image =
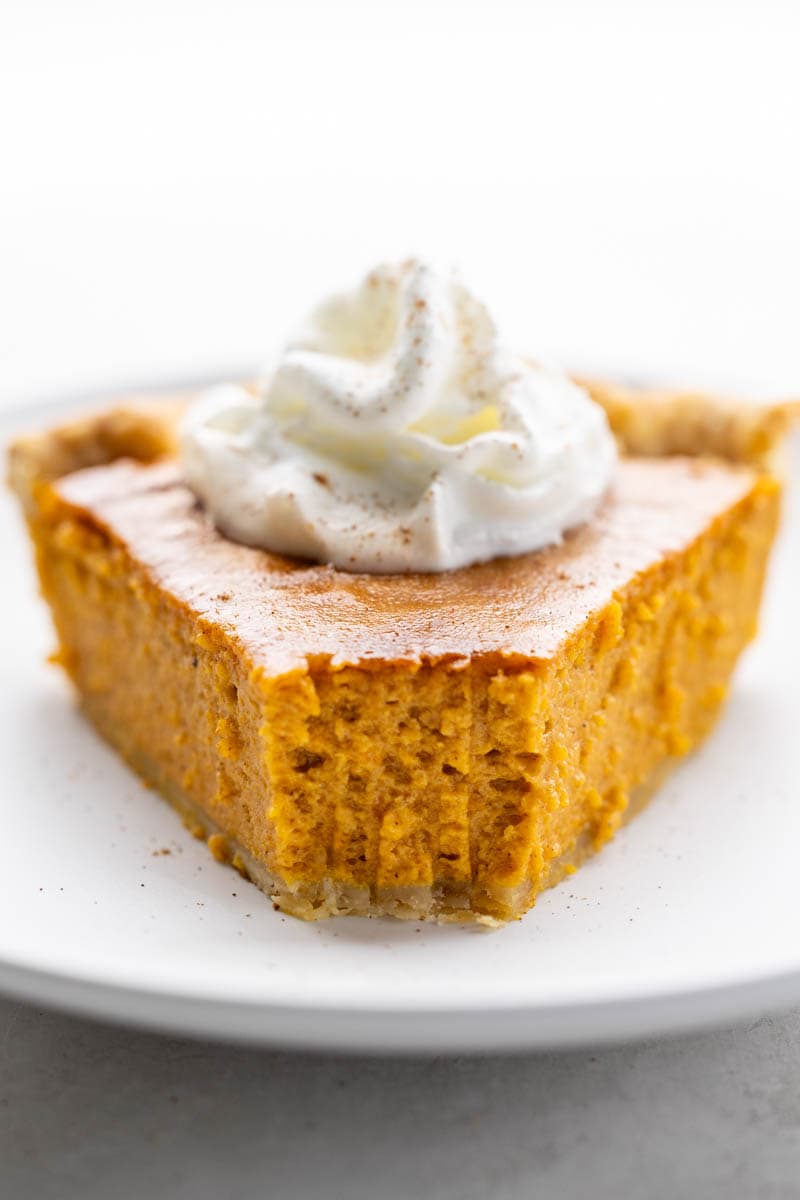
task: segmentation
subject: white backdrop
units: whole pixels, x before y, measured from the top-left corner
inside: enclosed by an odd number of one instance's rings
[[[222,372],[256,364],[322,291],[350,281],[379,259],[416,251],[458,263],[519,346],[580,364],[772,391],[799,390],[800,170],[798,166],[800,6],[792,1],[649,3],[499,0],[247,3],[243,0],[92,3],[87,0],[6,0],[0,7],[0,399],[123,386],[140,379]]]

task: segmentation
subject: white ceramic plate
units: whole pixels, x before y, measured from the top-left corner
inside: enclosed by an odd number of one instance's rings
[[[708,1026],[800,1001],[800,868],[800,642],[796,610],[800,581],[800,505],[792,506],[774,565],[759,640],[742,662],[727,713],[709,743],[675,775],[646,812],[572,879],[546,895],[524,920],[498,932],[353,919],[307,925],[277,914],[260,892],[214,861],[155,794],[145,789],[80,718],[61,674],[43,661],[53,641],[44,607],[35,597],[33,574],[19,516],[5,497],[0,508],[1,612],[0,814],[2,831],[0,988],[40,1002],[166,1030],[281,1045],[383,1051],[478,1051],[588,1043]],[[26,414],[26,423],[54,418],[54,411]],[[5,415],[0,427],[8,435],[21,418]]]

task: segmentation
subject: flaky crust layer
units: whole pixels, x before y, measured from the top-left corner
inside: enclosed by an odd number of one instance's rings
[[[671,455],[709,456],[762,469],[775,469],[778,452],[790,427],[800,420],[800,399],[766,403],[691,391],[642,389],[591,379],[577,379],[603,408],[624,453],[646,457],[659,457]]]
[[[112,408],[80,416],[50,429],[21,436],[11,443],[8,458],[8,481],[28,513],[34,505],[38,486],[87,467],[105,465],[119,458],[131,458],[144,463],[177,454],[177,428],[187,403],[187,397],[171,395],[159,398],[132,397],[119,401]]]

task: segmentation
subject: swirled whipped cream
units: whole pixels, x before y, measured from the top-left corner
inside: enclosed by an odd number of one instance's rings
[[[503,346],[487,310],[453,274],[438,274],[425,262],[413,260],[374,269],[356,290],[326,300],[290,340],[256,392],[228,384],[207,392],[190,411],[181,433],[185,477],[222,532],[236,540],[273,551],[363,572],[438,572],[506,555],[517,555],[559,542],[566,531],[591,517],[613,476],[617,452],[603,410],[578,386],[554,370],[525,361]]]

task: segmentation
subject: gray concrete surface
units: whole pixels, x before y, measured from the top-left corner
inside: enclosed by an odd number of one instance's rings
[[[265,1197],[298,1200],[520,1200],[535,1197],[647,1200],[800,1198],[800,1012],[764,1020],[745,1028],[676,1041],[586,1052],[482,1059],[391,1060],[292,1055],[206,1045],[116,1029],[0,1000],[0,1198],[8,1200],[244,1200]]]

